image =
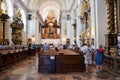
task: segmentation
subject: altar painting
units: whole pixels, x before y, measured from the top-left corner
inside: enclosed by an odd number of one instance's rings
[[[41,34],[42,32],[41,36],[42,34],[42,39],[59,39],[60,37],[60,29],[61,29],[59,25],[58,27],[57,21],[54,16],[52,11],[50,11],[45,21],[44,21],[41,31],[42,29]]]

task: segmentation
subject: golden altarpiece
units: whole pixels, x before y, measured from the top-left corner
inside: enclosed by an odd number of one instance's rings
[[[83,45],[83,43],[90,44],[91,36],[91,20],[90,22],[91,18],[90,20],[91,16],[90,12],[91,14],[90,9],[90,0],[83,0],[82,3],[81,11],[80,14],[80,18],[82,25],[82,32],[80,34],[80,40],[82,43]]]
[[[0,44],[4,45],[8,45],[9,43],[8,36],[8,32],[7,19],[9,19],[9,17],[7,13],[7,10],[4,10],[0,9]]]
[[[56,39],[60,38],[60,26],[57,25],[57,20],[56,20],[52,11],[51,10],[48,14],[47,18],[46,19],[43,23],[43,25],[41,29],[42,35],[42,39]]]
[[[15,17],[13,22],[12,22],[10,26],[11,26],[12,30],[12,40],[15,46],[16,45],[21,45],[22,43],[22,31],[24,27],[23,20],[22,22],[21,15],[22,17],[20,10],[20,8],[17,12],[17,16]]]
[[[120,0],[106,0],[107,10],[107,21],[108,25],[107,27],[108,31],[106,35],[105,36],[106,45],[105,50],[106,51],[105,54],[103,66],[104,66],[103,68],[115,75],[118,76],[120,76],[120,56],[119,58],[120,54],[119,50],[120,44],[119,45],[120,41],[120,34],[118,38],[118,34],[120,30]]]
[[[117,18],[118,15],[117,10],[118,12],[117,6],[118,8],[117,1],[118,0],[106,0],[107,10],[107,24],[108,22],[107,31],[108,31],[106,35],[105,36],[106,46],[106,50],[107,52],[106,53],[111,56],[117,56],[117,40],[118,26],[118,18],[117,20],[118,16]]]

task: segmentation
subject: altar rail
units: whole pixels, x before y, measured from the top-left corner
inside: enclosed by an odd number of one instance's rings
[[[117,76],[120,76],[120,57],[117,57],[105,56],[103,66],[104,69],[113,74]]]

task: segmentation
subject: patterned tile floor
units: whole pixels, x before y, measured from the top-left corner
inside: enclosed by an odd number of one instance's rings
[[[17,63],[1,72],[0,73],[0,80],[120,80],[120,78],[113,75],[105,71],[102,72],[102,73],[97,76],[96,72],[95,74],[95,70],[94,66],[92,69],[93,69],[92,71],[94,72],[87,74],[85,72],[79,73],[80,72],[70,73],[52,74],[42,73],[38,73],[38,58],[37,56],[33,56],[31,57],[30,57],[24,60]]]

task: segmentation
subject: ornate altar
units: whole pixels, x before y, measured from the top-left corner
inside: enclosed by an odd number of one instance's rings
[[[116,5],[117,5],[116,1],[112,0],[106,0],[107,10],[107,22],[108,24],[107,29],[108,31],[106,35],[105,36],[106,41],[105,39],[106,43],[106,48],[107,54],[113,56],[117,55],[117,26],[116,28],[117,24],[117,16],[116,18],[117,14],[116,16],[117,11],[115,10],[117,10],[116,7],[117,9]]]
[[[80,37],[81,35],[80,40],[82,43],[83,45],[83,43],[90,44],[90,40],[92,39],[90,34],[91,32],[91,20],[90,22],[91,18],[90,20],[91,17],[90,12],[91,14],[90,7],[90,0],[83,0],[81,1],[82,3],[80,14],[80,18],[82,25],[82,29],[80,35]],[[89,37],[88,35],[89,33]]]
[[[7,19],[9,19],[9,17],[7,13],[7,10],[4,10],[0,9],[0,26],[1,24],[0,29],[0,44],[5,45],[9,44],[8,35],[8,29],[6,23],[7,25]]]
[[[57,25],[57,21],[54,16],[52,11],[50,11],[46,19],[43,23],[43,25],[41,31],[42,29],[41,33],[42,31],[42,39],[48,39],[53,38],[51,39],[56,39],[60,38],[60,26]]]
[[[107,47],[106,50],[108,55],[115,56],[117,52],[117,35],[115,34],[107,34],[105,35],[106,47]]]
[[[21,15],[20,10],[18,10],[17,15],[14,19],[15,20],[11,23],[10,27],[11,25],[12,31],[12,40],[15,45],[21,45],[22,41],[22,30],[24,26],[23,21],[21,19]]]

